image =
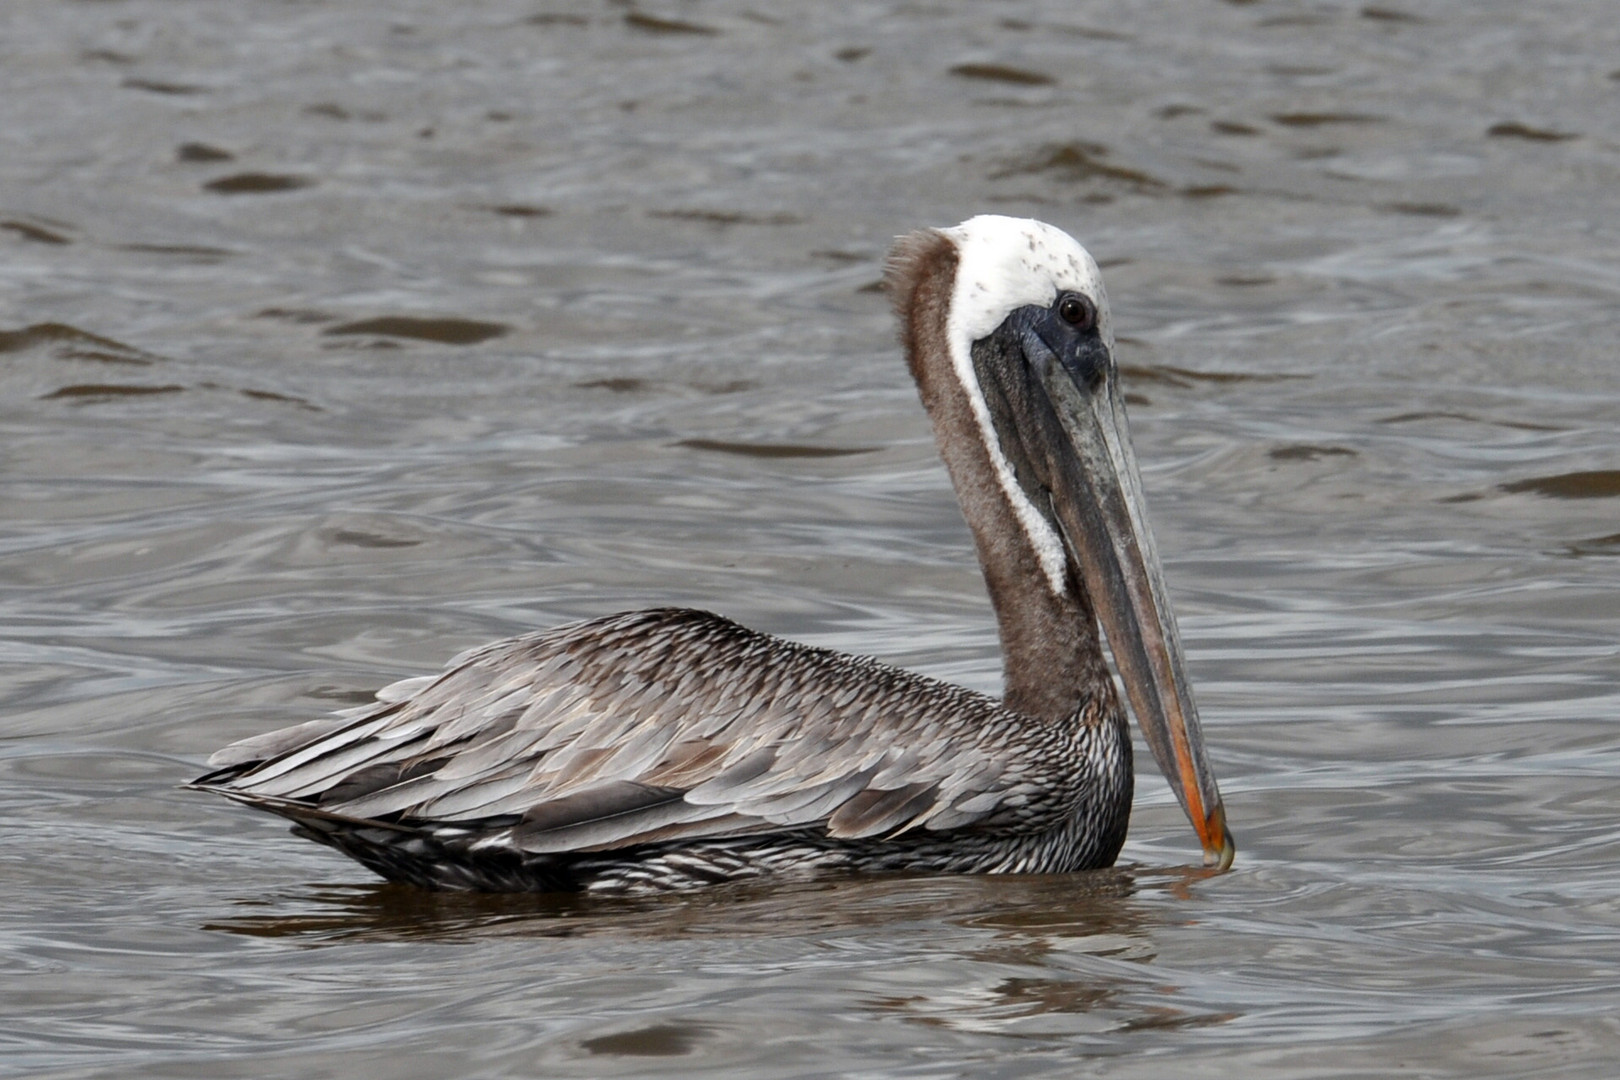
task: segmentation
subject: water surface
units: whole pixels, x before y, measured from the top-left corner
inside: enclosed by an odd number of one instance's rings
[[[34,1077],[501,1076],[1609,1076],[1620,1053],[1620,480],[1620,214],[1620,27],[1606,2],[1203,3],[1156,14],[1128,3],[507,3],[22,3],[0,12],[0,830],[0,1072]],[[1166,787],[1148,767],[1120,868],[1074,877],[833,881],[628,902],[431,896],[396,887],[250,813],[174,790],[221,743],[352,703],[481,641],[626,607],[680,602],[994,692],[1000,665],[970,546],[875,286],[891,236],[985,211],[1042,216],[1081,237],[1105,267],[1154,523],[1240,853],[1232,873],[1209,878]]]

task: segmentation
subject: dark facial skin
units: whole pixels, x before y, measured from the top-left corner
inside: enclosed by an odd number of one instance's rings
[[[1080,389],[1094,392],[1113,371],[1113,357],[1101,338],[1095,305],[1080,293],[1061,292],[1048,307],[1029,305],[1015,310],[993,333],[972,345],[972,361],[1006,457],[1025,491],[1048,490],[1054,464],[1043,459],[1066,441],[1041,382],[1057,362]],[[1045,499],[1035,499],[1036,506],[1058,527],[1049,514]]]
[[[1074,292],[1063,292],[1047,307],[1027,306],[1014,311],[1006,322],[1019,336],[1026,357],[1041,375],[1054,359],[1062,365],[1079,388],[1093,390],[1114,370],[1112,356],[1100,336],[1096,307],[1088,297]]]

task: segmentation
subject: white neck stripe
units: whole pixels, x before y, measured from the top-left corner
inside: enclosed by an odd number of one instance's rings
[[[967,395],[1000,487],[1012,506],[1016,518],[1034,551],[1054,594],[1061,595],[1067,591],[1066,552],[1061,538],[1031,502],[1016,478],[995,431],[982,390],[972,366],[970,343],[951,327],[948,331],[952,363],[959,381]]]

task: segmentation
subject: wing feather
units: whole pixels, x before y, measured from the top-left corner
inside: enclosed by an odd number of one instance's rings
[[[310,775],[300,769],[329,775],[333,771],[329,763],[334,758],[355,766],[396,748],[397,744],[374,738],[387,724],[391,716],[383,715],[363,722],[353,723],[332,734],[275,759],[256,772],[256,786],[261,793],[291,798],[284,789],[302,787]]]
[[[304,722],[300,724],[240,740],[212,754],[207,760],[208,766],[218,769],[272,759],[288,753],[329,734],[345,725],[350,719],[342,714]]]
[[[830,816],[827,825],[830,835],[847,839],[857,839],[880,835],[898,828],[912,816],[931,804],[936,793],[934,786],[923,781],[892,790],[867,789],[854,796]]]
[[[1009,787],[1004,777],[1037,766],[1008,749],[1002,731],[1021,720],[987,697],[880,664],[774,639],[704,612],[666,609],[613,616],[469,650],[439,676],[394,683],[377,704],[350,718],[322,720],[232,744],[212,759],[222,768],[199,783],[265,806],[296,799],[344,817],[473,830],[475,847],[504,843],[529,853],[595,850],[674,839],[736,836],[807,828],[845,839],[879,837],[910,829],[958,828],[996,819],[1031,790]]]

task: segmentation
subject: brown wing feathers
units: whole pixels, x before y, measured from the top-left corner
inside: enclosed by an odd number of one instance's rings
[[[663,610],[616,616],[519,639],[474,652],[438,679],[421,681],[339,726],[308,725],[226,748],[218,758],[229,767],[198,782],[225,793],[264,797],[266,808],[316,804],[327,814],[433,828],[485,824],[490,832],[478,845],[499,842],[533,853],[598,850],[679,837],[730,836],[784,829],[819,828],[838,838],[875,837],[940,821],[960,826],[992,813],[1000,801],[971,782],[1001,773],[990,759],[999,705],[988,698],[877,664],[768,638],[705,612]],[[941,725],[963,727],[941,740]]]

